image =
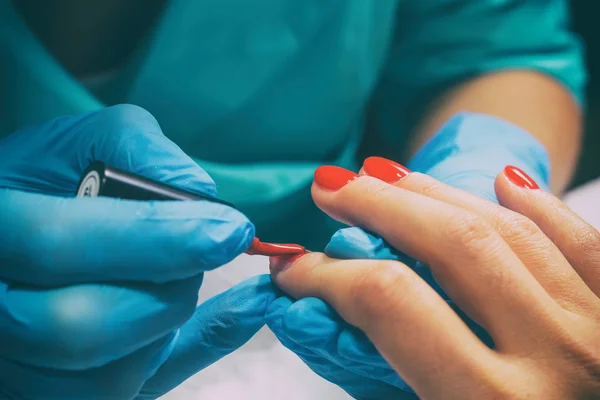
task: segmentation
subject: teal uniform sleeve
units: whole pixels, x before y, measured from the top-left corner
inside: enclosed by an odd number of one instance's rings
[[[385,74],[386,84],[396,91],[402,91],[401,97],[406,106],[427,93],[432,94],[459,81],[490,72],[508,69],[526,69],[535,70],[552,76],[567,87],[579,103],[583,106],[586,74],[583,58],[583,47],[579,39],[569,28],[570,15],[568,0],[437,0],[419,1],[402,1],[398,11],[398,27]]]
[[[477,0],[430,0],[404,2],[399,11],[407,29],[395,39],[394,55],[404,60],[399,64],[398,75],[403,80],[425,86],[449,83],[471,76],[504,69],[533,69],[547,74],[562,82],[581,103],[586,77],[582,54],[582,46],[578,39],[569,29],[569,5],[567,0]]]

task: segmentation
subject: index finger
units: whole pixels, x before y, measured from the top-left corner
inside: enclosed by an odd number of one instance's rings
[[[468,328],[441,297],[410,268],[396,261],[382,260],[334,260],[320,253],[308,253],[291,264],[282,259],[271,259],[271,267],[275,282],[283,290],[296,298],[317,297],[327,302],[349,323],[363,330],[390,364],[419,395],[432,395],[431,391],[453,386],[446,385],[476,374],[494,365],[496,359],[492,350],[486,347]],[[431,384],[432,380],[440,384],[434,388]],[[451,364],[454,368],[441,368]]]
[[[149,112],[137,106],[122,104],[75,116],[62,116],[40,125],[26,127],[4,138],[0,147],[0,187],[63,196],[73,196],[77,191],[77,185],[84,172],[93,161],[101,161],[110,166],[185,190],[214,196],[216,192],[215,184],[208,174],[199,166],[178,146],[164,135],[157,121]]]

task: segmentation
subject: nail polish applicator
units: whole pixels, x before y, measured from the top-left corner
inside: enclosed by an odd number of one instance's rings
[[[217,203],[236,209],[234,205],[223,200],[200,194],[186,191],[128,172],[108,166],[101,162],[95,160],[84,172],[78,186],[76,197],[108,197],[132,200],[149,201],[163,200],[202,201]],[[245,252],[250,255],[277,256],[290,256],[308,252],[304,247],[296,244],[279,244],[262,242],[255,236],[250,248]]]

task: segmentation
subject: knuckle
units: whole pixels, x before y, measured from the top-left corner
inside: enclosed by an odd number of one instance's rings
[[[566,360],[570,363],[574,373],[585,381],[594,384],[596,388],[600,388],[600,351],[598,329],[598,324],[596,322],[591,324],[585,324],[583,329],[573,329],[574,324],[569,324],[569,327],[562,326],[557,329],[562,349],[566,356]]]
[[[589,344],[583,345],[579,344],[573,353],[573,357],[577,362],[579,372],[586,377],[592,382],[594,382],[596,387],[600,389],[600,350],[596,344],[587,343]]]
[[[549,206],[546,214],[550,216],[550,220],[553,225],[560,225],[564,226],[564,231],[568,232],[568,242],[570,248],[566,249],[572,254],[577,254],[576,260],[585,260],[592,264],[600,263],[600,232],[579,217],[565,204],[560,200],[553,196],[549,196]]]
[[[499,217],[502,222],[499,227],[500,234],[508,241],[517,243],[525,241],[529,242],[533,239],[538,238],[542,233],[538,226],[530,219],[516,213],[505,213],[509,215]]]
[[[350,299],[353,306],[358,312],[362,316],[380,315],[382,313],[386,314],[401,306],[402,299],[410,297],[408,288],[413,280],[410,271],[401,264],[397,262],[388,260],[382,260],[378,261],[374,261],[369,268],[364,268],[361,273],[356,276],[351,285],[350,292]]]
[[[487,243],[495,232],[492,226],[485,220],[474,214],[460,210],[450,215],[442,225],[442,237],[447,238],[450,244],[463,249],[472,249],[479,252],[488,247]]]
[[[425,196],[430,198],[437,199],[441,197],[444,187],[440,182],[432,179],[430,180],[428,179],[423,185],[420,189],[421,194]]]
[[[568,206],[559,199],[552,196],[549,201],[548,214],[556,217],[552,218],[554,224],[560,224],[567,220],[567,226],[571,228],[571,232],[575,242],[580,245],[581,251],[592,250],[600,251],[600,232],[577,216]]]
[[[588,257],[593,257],[596,259],[600,258],[600,232],[585,223],[583,223],[576,228],[573,233],[574,240],[578,247],[580,252],[584,255]]]

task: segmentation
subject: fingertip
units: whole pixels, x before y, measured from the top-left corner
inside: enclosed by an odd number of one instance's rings
[[[325,255],[322,253],[314,252],[310,252],[296,254],[280,256],[274,256],[269,258],[269,264],[271,275],[275,282],[279,283],[289,275],[299,276],[300,273],[309,270],[311,265],[315,265]]]
[[[80,137],[97,142],[92,146],[90,155],[93,160],[99,160],[110,163],[112,167],[127,169],[128,165],[137,168],[148,163],[137,164],[136,159],[136,153],[130,154],[130,150],[147,147],[149,141],[147,138],[158,135],[168,140],[163,134],[157,121],[151,113],[139,106],[128,104],[118,104],[91,113],[87,116],[88,120],[85,124],[76,125],[75,130],[81,130]],[[148,153],[148,150],[138,151],[138,154]],[[142,137],[147,139],[139,141]]]
[[[369,157],[363,161],[363,167],[367,175],[374,177],[390,184],[396,184],[401,180],[412,173],[408,168],[394,161],[381,157]]]
[[[244,252],[250,245],[255,233],[255,226],[242,214],[233,208],[220,204],[204,201],[170,201],[140,202],[124,201],[115,205],[112,211],[118,211],[122,217],[120,223],[118,218],[111,217],[112,225],[119,224],[127,228],[120,233],[121,237],[129,236],[133,245],[146,252],[145,260],[154,256],[157,260],[165,260],[164,265],[171,265],[174,272],[188,276],[211,270],[226,264]]]
[[[352,171],[338,166],[325,165],[315,169],[313,183],[311,187],[311,195],[316,205],[324,211],[330,213],[323,207],[327,207],[335,199],[338,192],[354,181],[361,177]],[[329,215],[336,219],[338,219],[335,216]]]
[[[150,127],[160,130],[159,124],[155,117],[146,109],[138,105],[123,103],[103,108],[92,115],[94,117],[101,118],[102,124],[116,124],[115,128],[122,128],[123,124],[125,124],[130,127],[142,130],[146,129]]]
[[[289,255],[273,256],[269,257],[269,264],[270,270],[273,276],[275,276],[285,271],[291,267],[298,260],[307,253],[297,253],[299,254]]]
[[[494,183],[494,189],[497,197],[500,203],[502,198],[505,194],[507,190],[510,190],[511,186],[510,182],[504,173],[504,170],[497,175],[495,180]]]
[[[240,229],[240,236],[242,239],[234,252],[236,257],[244,252],[250,248],[256,235],[256,229],[254,224],[246,217],[242,214],[240,216],[241,220]]]
[[[205,270],[210,270],[226,264],[243,253],[250,247],[255,236],[255,226],[242,214],[237,210],[218,204],[208,203],[203,205],[197,204],[199,214],[195,226],[196,241],[192,238],[198,257],[205,266]]]
[[[313,182],[311,186],[311,196],[315,204],[322,210],[321,204],[326,204],[327,198],[331,196],[335,196],[335,192],[327,191],[320,187],[317,183]]]
[[[515,166],[509,165],[504,168],[503,173],[510,182],[518,187],[522,189],[536,190],[539,189],[539,185],[535,181],[534,179],[529,176],[526,172]]]
[[[516,167],[510,166],[506,166],[501,173],[498,174],[494,183],[494,188],[498,201],[502,206],[529,196],[538,194],[541,192],[537,183],[528,175],[522,170]]]
[[[139,106],[128,104],[121,104],[108,107],[90,115],[94,124],[83,124],[80,129],[85,130],[80,137],[88,137],[87,142],[97,142],[90,148],[90,154],[82,163],[89,162],[89,158],[102,161],[112,167],[120,169],[191,192],[204,194],[212,197],[216,196],[216,185],[209,175],[191,158],[163,133],[159,124],[156,119],[150,112]],[[81,165],[82,171],[89,165]],[[92,140],[88,139],[92,134]]]
[[[319,266],[325,262],[325,255],[322,253],[310,252],[290,260],[285,258],[280,259],[273,257],[270,264],[271,274],[276,285],[284,292],[295,299],[312,296],[316,292],[320,290],[319,286]]]
[[[319,184],[313,182],[311,189],[312,198],[316,206],[330,217],[337,221],[347,225],[356,225],[360,224],[356,217],[356,214],[363,214],[359,210],[364,210],[366,201],[371,197],[373,193],[377,193],[391,185],[381,180],[368,175],[355,175],[357,177],[349,181],[337,191],[323,189]]]
[[[314,173],[314,183],[322,190],[334,192],[340,189],[357,178],[359,178],[357,174],[347,169],[337,166],[325,165],[317,168]]]

